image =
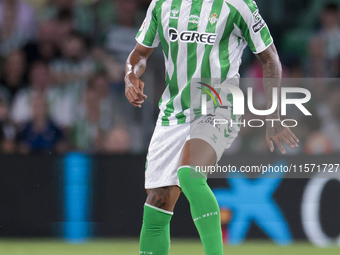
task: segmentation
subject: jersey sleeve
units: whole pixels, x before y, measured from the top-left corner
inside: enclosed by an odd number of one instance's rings
[[[231,0],[229,5],[231,9],[235,12],[235,24],[238,29],[235,29],[234,32],[237,36],[246,40],[250,48],[254,54],[260,53],[267,49],[273,42],[273,39],[271,35],[267,25],[260,14],[259,9],[255,1],[249,0]]]
[[[151,48],[155,48],[159,45],[160,41],[158,30],[157,17],[157,12],[156,5],[158,0],[153,0],[150,5],[147,12],[146,17],[139,30],[139,31],[136,36],[136,41],[140,44],[146,47]]]

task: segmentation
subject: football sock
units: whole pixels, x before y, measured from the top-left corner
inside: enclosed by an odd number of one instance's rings
[[[164,255],[168,254],[170,246],[170,222],[173,213],[150,205],[145,203],[144,209],[143,222],[140,238],[140,254]]]
[[[192,216],[193,219],[200,236],[204,249],[206,255],[223,255],[223,247],[221,226],[220,211],[216,198],[207,183],[207,177],[205,173],[197,171],[194,166],[183,166],[178,169],[178,174],[179,180],[182,190],[189,202]]]

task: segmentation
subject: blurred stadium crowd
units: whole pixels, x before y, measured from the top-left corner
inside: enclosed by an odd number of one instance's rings
[[[124,68],[125,60],[135,44],[134,38],[145,15],[150,0],[0,0],[0,151],[5,154],[22,153],[64,153],[71,150],[77,150],[92,153],[108,153],[117,154],[146,152],[158,112],[157,103],[164,87],[164,78],[163,57],[160,49],[156,50],[149,62],[147,71],[143,78],[148,99],[141,110],[132,108],[124,96]],[[331,3],[327,1],[273,1],[266,7],[265,1],[257,0],[258,4],[272,31],[282,59],[285,78],[338,78],[340,74],[340,42],[339,2]],[[288,153],[325,154],[340,150],[340,87],[335,79],[332,83],[298,84],[311,90],[313,96],[309,107],[313,112],[313,118],[296,116],[301,123],[295,131],[302,142],[300,149],[292,152],[287,148]],[[267,153],[263,129],[243,128],[239,139],[228,153],[247,152]],[[243,77],[254,78],[262,78],[262,66],[248,51],[241,70]],[[289,15],[297,15],[293,13],[272,15],[271,7],[284,12],[286,5],[300,5],[289,9],[300,10],[301,20],[298,25],[290,22]],[[256,79],[250,85],[255,88],[257,102],[263,101],[263,91],[261,82]]]

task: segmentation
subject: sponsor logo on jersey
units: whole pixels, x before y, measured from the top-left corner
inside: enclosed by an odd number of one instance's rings
[[[198,24],[199,22],[200,17],[197,15],[190,15],[189,18],[189,23]]]
[[[196,31],[185,31],[179,32],[174,28],[169,28],[169,37],[171,42],[180,41],[180,42],[191,43],[198,43],[212,45],[216,42],[217,34],[209,33],[200,33]]]
[[[217,14],[215,13],[211,15],[212,16],[208,18],[210,19],[208,19],[212,26],[213,25],[219,20],[219,19]]]
[[[260,32],[265,25],[266,25],[263,19],[261,20],[252,27],[252,28],[254,32],[255,33],[256,33]]]
[[[265,23],[262,17],[259,12],[259,9],[257,9],[253,14],[255,25],[254,24],[252,28],[254,32],[255,33],[256,33],[260,32],[265,25]]]
[[[178,18],[179,14],[179,10],[172,10],[171,13],[170,18],[173,19],[178,19],[179,17]]]
[[[174,42],[178,40],[178,32],[177,30],[173,28],[169,28],[169,37],[171,42]]]

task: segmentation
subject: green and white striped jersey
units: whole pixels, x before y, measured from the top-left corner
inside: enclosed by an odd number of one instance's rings
[[[157,124],[165,126],[181,124],[190,121],[190,79],[207,78],[217,78],[222,79],[239,78],[239,68],[243,51],[248,44],[254,54],[260,53],[269,47],[273,41],[267,26],[260,14],[255,1],[249,0],[153,0],[150,5],[145,19],[136,37],[137,42],[146,47],[154,48],[161,44],[164,53],[166,69],[166,88],[159,103],[160,113]]]

